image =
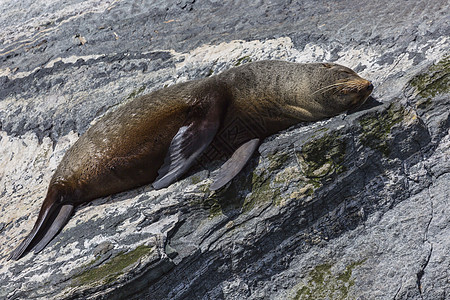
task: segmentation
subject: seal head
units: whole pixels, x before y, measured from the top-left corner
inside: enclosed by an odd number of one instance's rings
[[[310,95],[315,97],[315,101],[322,103],[323,107],[326,107],[326,110],[333,108],[340,112],[353,109],[363,104],[369,96],[373,90],[373,84],[369,81],[362,78],[349,68],[336,64],[326,63],[322,63],[323,68],[316,68],[317,76],[323,78],[319,82],[317,89]]]

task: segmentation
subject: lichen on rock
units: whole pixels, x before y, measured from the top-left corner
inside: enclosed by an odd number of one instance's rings
[[[83,267],[80,268],[85,270],[84,271],[72,279],[72,286],[86,285],[90,286],[101,285],[108,285],[114,283],[120,276],[124,274],[145,255],[149,255],[153,250],[152,248],[145,245],[141,245],[126,253],[120,252],[105,263],[99,266],[92,268],[89,267],[94,264],[97,258],[87,264]]]
[[[0,60],[0,267],[0,299],[315,299],[445,299],[449,294],[450,212],[448,202],[450,174],[449,50],[448,0],[416,1],[411,6],[397,1],[334,2],[329,8],[312,1],[272,1],[271,5],[247,0],[237,3],[225,1],[79,1],[68,6],[57,1],[0,1]],[[183,178],[165,189],[155,191],[150,185],[94,201],[78,207],[66,226],[39,255],[28,254],[19,261],[7,261],[7,255],[31,230],[53,172],[67,150],[93,121],[115,106],[145,93],[177,83],[213,75],[235,66],[264,59],[277,59],[300,62],[334,62],[348,66],[372,81],[375,87],[371,97],[359,110],[314,123],[302,123],[267,138],[242,172],[223,189],[213,192],[208,188],[221,163],[216,162],[195,167]],[[86,41],[83,45],[71,42],[76,33]]]
[[[337,175],[345,171],[346,169],[344,162],[346,155],[346,141],[344,137],[340,136],[338,132],[333,132],[331,133],[326,133],[318,137],[315,137],[303,145],[300,151],[296,152],[296,156],[304,179],[309,183],[316,187],[320,186],[322,181],[330,180]]]
[[[396,125],[401,123],[404,117],[405,109],[401,106],[391,104],[386,110],[362,117],[359,121],[362,131],[359,137],[360,140],[363,145],[377,151],[381,152],[383,156],[388,157],[391,151],[390,149],[391,135],[392,128]]]
[[[294,288],[295,294],[291,299],[296,300],[331,299],[354,299],[351,297],[349,298],[349,290],[354,286],[355,282],[352,278],[352,270],[363,264],[365,260],[360,260],[362,261],[353,262],[346,266],[345,270],[343,272],[336,274],[332,272],[333,264],[324,264],[316,266],[309,273],[307,277],[306,283],[300,283]]]
[[[414,77],[410,82],[411,85],[416,88],[416,92],[419,96],[428,100],[429,101],[439,93],[445,94],[450,92],[450,55],[443,58],[443,59],[432,65],[427,69],[426,73],[419,74]]]

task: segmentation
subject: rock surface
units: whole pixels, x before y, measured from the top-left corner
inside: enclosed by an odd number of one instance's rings
[[[19,0],[0,2],[0,267],[0,299],[226,299],[448,299],[450,295],[450,204],[450,119],[449,115],[450,31],[448,1],[269,1],[108,1],[42,1]],[[267,139],[242,173],[223,192],[211,193],[208,187],[220,163],[197,167],[184,179],[163,190],[155,191],[149,186],[97,200],[78,208],[64,230],[38,255],[29,254],[18,261],[6,261],[7,256],[32,228],[52,174],[65,152],[96,118],[117,104],[166,85],[211,75],[236,65],[263,59],[280,59],[299,62],[316,61],[333,61],[349,66],[375,83],[373,97],[364,108],[354,113],[311,124],[302,124]]]

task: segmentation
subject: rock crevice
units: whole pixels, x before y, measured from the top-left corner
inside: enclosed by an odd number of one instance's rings
[[[228,2],[208,1],[121,1],[107,4],[94,0],[63,7],[55,2],[49,6],[42,1],[19,0],[9,4],[1,3],[0,36],[0,243],[0,299],[427,299],[445,299],[449,295],[450,207],[448,197],[450,193],[449,30],[447,0],[418,1],[406,6],[399,2],[333,1],[329,3],[276,1],[269,7],[244,0]],[[208,190],[220,161],[194,167],[183,179],[158,192],[147,186],[94,201],[79,207],[65,228],[39,255],[27,255],[18,261],[6,261],[7,256],[33,226],[51,176],[65,152],[97,118],[113,107],[150,91],[176,83],[212,75],[234,66],[263,59],[278,59],[301,62],[332,61],[351,67],[375,84],[372,98],[358,110],[320,122],[300,124],[266,139],[239,176],[218,193]],[[24,45],[26,38],[33,41],[29,49]],[[23,7],[23,14],[15,14],[19,6]],[[41,14],[43,4],[48,14]]]

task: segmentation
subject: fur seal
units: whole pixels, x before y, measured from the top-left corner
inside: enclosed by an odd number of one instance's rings
[[[303,64],[279,61],[259,61],[230,69],[214,76],[178,84],[155,91],[135,99],[106,114],[82,135],[66,153],[50,181],[48,191],[33,229],[20,245],[12,252],[9,258],[17,260],[30,250],[39,253],[69,220],[75,206],[91,200],[151,183],[155,189],[167,187],[185,173],[202,154],[213,158],[232,154],[230,159],[219,169],[217,178],[209,188],[216,191],[230,181],[243,167],[257,148],[263,138],[303,121],[315,121],[334,116],[360,105],[367,99],[373,89],[372,84],[347,67],[331,63],[317,63]]]

